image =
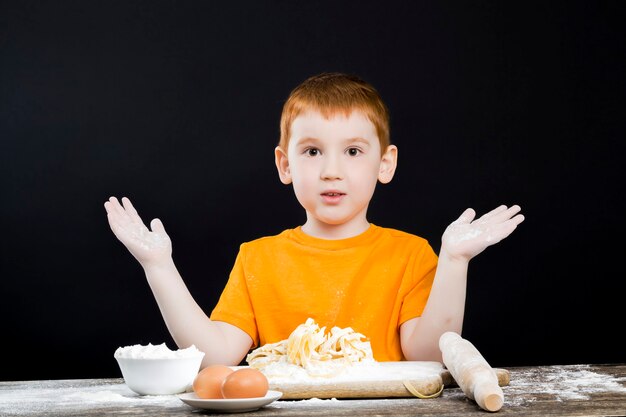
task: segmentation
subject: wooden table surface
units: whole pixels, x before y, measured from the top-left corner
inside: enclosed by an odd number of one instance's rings
[[[432,399],[402,398],[396,399],[339,399],[279,400],[256,411],[234,414],[238,416],[348,416],[355,417],[378,416],[483,416],[487,414],[537,416],[626,416],[626,364],[610,364],[606,365],[567,365],[507,368],[510,372],[510,385],[503,387],[505,402],[503,408],[495,414],[484,411],[467,398],[458,387],[446,388],[440,397]],[[212,415],[211,412],[195,409],[185,404],[176,396],[139,396],[128,389],[122,379],[83,379],[79,380],[56,380],[0,382],[0,416],[93,416],[112,415],[135,416],[187,416]]]

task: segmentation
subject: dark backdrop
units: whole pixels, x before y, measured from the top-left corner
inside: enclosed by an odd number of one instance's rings
[[[273,162],[281,106],[289,91],[305,78],[321,71],[354,72],[376,86],[390,107],[392,139],[399,147],[399,167],[393,183],[379,188],[371,206],[370,222],[423,235],[438,251],[442,230],[468,206],[481,214],[499,204],[520,204],[527,219],[510,238],[480,254],[470,265],[464,336],[474,343],[493,366],[624,362],[624,350],[615,337],[624,331],[623,301],[625,214],[623,174],[625,39],[623,2],[285,1],[121,1],[0,2],[0,170],[2,364],[0,380],[121,376],[112,354],[119,345],[172,342],[139,265],[110,232],[102,203],[111,195],[131,197],[146,220],[160,216],[173,240],[175,261],[197,301],[209,313],[223,288],[240,243],[301,224],[305,217],[290,189],[279,182]]]

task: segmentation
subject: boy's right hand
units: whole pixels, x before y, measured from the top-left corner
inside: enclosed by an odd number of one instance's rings
[[[147,228],[128,198],[123,197],[121,205],[116,197],[110,197],[110,199],[104,203],[109,224],[114,234],[126,247],[139,262],[144,267],[151,264],[171,259],[172,248],[171,241],[165,230],[163,225],[159,219],[153,219],[150,224],[152,231]]]

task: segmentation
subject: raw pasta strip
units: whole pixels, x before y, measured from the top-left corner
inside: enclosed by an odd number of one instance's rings
[[[260,369],[272,363],[283,361],[293,365],[297,365],[317,374],[324,374],[328,372],[324,368],[324,364],[347,365],[351,363],[370,359],[374,360],[370,344],[362,334],[356,332],[351,328],[341,328],[334,326],[328,334],[325,327],[320,328],[310,317],[306,322],[298,326],[290,335],[288,339],[275,343],[265,345],[252,351],[246,358],[250,366]]]

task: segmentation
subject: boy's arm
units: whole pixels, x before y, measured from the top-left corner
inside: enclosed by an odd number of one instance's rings
[[[195,344],[205,354],[202,367],[217,363],[229,365],[238,365],[248,352],[253,343],[249,335],[237,327],[226,322],[212,321],[195,301],[184,283],[171,258],[160,264],[152,264],[144,267],[145,273],[167,327],[178,346],[182,348]]]
[[[173,338],[179,347],[184,348],[192,344],[205,353],[202,367],[215,363],[238,365],[252,346],[252,340],[249,335],[237,327],[224,322],[211,321],[190,294],[172,259],[171,241],[160,221],[156,218],[150,224],[152,231],[147,228],[128,199],[123,197],[122,206],[114,196],[105,203],[109,224],[116,237],[122,242],[142,266],[165,322]]]
[[[468,265],[470,260],[489,246],[498,242],[510,235],[525,218],[519,213],[520,207],[516,205],[509,208],[500,206],[474,221],[475,213],[474,209],[467,209],[456,221],[449,225],[442,237],[442,242],[437,269],[427,304],[421,316],[407,321],[401,325],[400,333],[403,352],[407,360],[425,360],[442,361],[438,343],[440,336],[447,331],[453,331],[460,334],[463,322]]]

